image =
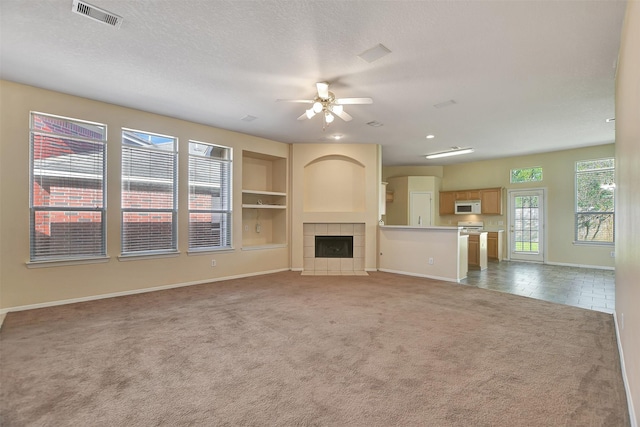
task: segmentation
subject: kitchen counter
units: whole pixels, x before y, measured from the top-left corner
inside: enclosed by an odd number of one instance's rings
[[[461,227],[453,226],[431,226],[427,227],[382,225],[379,229],[379,247],[378,270],[388,272],[458,282],[467,276],[468,266],[468,247],[469,235],[461,235]]]

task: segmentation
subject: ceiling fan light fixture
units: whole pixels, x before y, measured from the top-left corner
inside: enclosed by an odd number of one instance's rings
[[[325,119],[326,123],[332,123],[334,121],[334,117],[330,112],[326,111],[325,114]]]
[[[453,149],[447,151],[429,154],[425,156],[428,159],[433,159],[452,156],[472,153],[475,150],[472,148],[451,148]]]
[[[314,110],[312,109],[307,109],[305,113],[307,118],[309,119],[313,117],[316,114]]]
[[[319,113],[323,110],[323,106],[321,102],[317,101],[315,102],[314,103],[312,108],[315,113]]]
[[[344,109],[343,105],[335,104],[331,107],[331,111],[337,115],[339,115],[343,113]]]

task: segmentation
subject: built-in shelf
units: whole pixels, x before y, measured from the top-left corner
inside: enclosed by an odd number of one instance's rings
[[[286,209],[286,205],[281,205],[261,204],[243,204],[242,206],[243,208],[260,209]]]
[[[242,190],[242,193],[245,194],[263,195],[274,196],[285,196],[285,198],[287,194],[283,192],[264,191],[256,190]]]
[[[247,151],[243,151],[243,178],[242,201],[243,241],[243,250],[255,250],[285,247],[287,239],[287,158],[280,157]]]

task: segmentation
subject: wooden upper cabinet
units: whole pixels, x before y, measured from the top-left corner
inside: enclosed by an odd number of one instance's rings
[[[455,200],[465,201],[470,200],[480,200],[480,194],[481,190],[466,190],[462,191],[457,191],[453,192],[455,196]]]
[[[439,194],[439,215],[450,215],[455,214],[455,202],[466,200],[481,200],[481,204],[482,214],[491,215],[502,215],[502,188],[490,188],[486,189],[469,190],[455,191],[441,191]]]
[[[439,211],[440,215],[450,215],[455,214],[455,208],[456,192],[439,192]]]
[[[491,188],[489,189],[485,189],[479,190],[479,194],[482,205],[481,207],[482,211],[482,214],[493,215],[502,215],[502,188]]]

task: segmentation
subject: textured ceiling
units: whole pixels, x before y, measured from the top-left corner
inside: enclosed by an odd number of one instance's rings
[[[288,143],[318,143],[340,133],[344,142],[382,144],[384,165],[435,165],[557,150],[614,142],[614,125],[604,120],[614,116],[615,64],[626,2],[620,1],[326,1],[96,0],[88,2],[125,18],[119,30],[71,12],[72,0],[0,0],[0,75],[4,79],[202,123]],[[374,104],[344,107],[354,119],[348,123],[337,119],[323,131],[320,117],[297,122],[306,105],[275,102],[279,98],[313,98],[317,81],[327,81],[337,97],[372,97]],[[476,148],[472,155],[426,161],[424,155],[454,146]],[[380,42],[392,53],[370,64],[357,56]],[[456,103],[440,109],[433,106],[453,99]],[[247,114],[258,118],[250,123],[240,119]],[[366,125],[372,120],[384,124],[378,128]],[[435,139],[425,139],[426,134],[435,134]]]

